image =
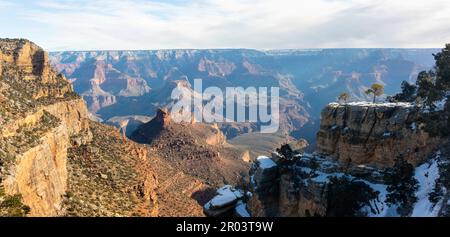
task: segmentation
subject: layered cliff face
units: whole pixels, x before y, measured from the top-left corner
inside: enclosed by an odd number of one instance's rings
[[[391,189],[393,173],[399,159],[404,160],[405,167],[410,166],[412,178],[417,182],[417,189],[408,190],[411,196],[416,198],[408,208],[407,215],[418,216],[448,216],[448,182],[444,181],[448,178],[449,162],[450,157],[448,152],[450,141],[448,137],[450,105],[447,97],[437,103],[434,110],[412,104],[398,103],[385,103],[375,104],[363,102],[342,105],[334,103],[329,105],[323,110],[320,130],[317,136],[317,152],[311,154],[303,153],[294,147],[274,151],[271,158],[263,157],[254,162],[250,171],[252,190],[255,196],[247,203],[252,216],[400,216],[396,204],[389,203],[387,196],[399,190]]]
[[[323,110],[320,129],[317,136],[317,152],[329,155],[335,159],[355,165],[366,165],[375,166],[381,168],[392,166],[395,158],[401,155],[410,163],[416,165],[424,161],[431,152],[440,144],[441,140],[439,137],[430,135],[426,130],[424,122],[420,122],[423,116],[418,107],[405,103],[388,103],[382,104],[360,103],[353,103],[342,105],[331,103]]]
[[[21,195],[23,203],[30,207],[30,216],[53,216],[59,214],[61,210],[60,205],[67,186],[67,149],[75,143],[81,144],[91,139],[87,121],[88,111],[82,99],[73,93],[70,82],[50,68],[47,54],[40,48],[28,40],[0,40],[0,66],[1,70],[0,87],[2,103],[0,105],[1,116],[0,121],[2,128],[0,139],[1,175],[1,184],[6,195]]]
[[[308,120],[309,116],[305,104],[302,99],[304,95],[293,85],[291,76],[281,74],[263,66],[254,60],[266,56],[265,53],[253,50],[157,50],[153,51],[117,51],[77,52],[61,52],[52,54],[52,61],[56,68],[73,81],[75,90],[82,95],[87,102],[90,112],[95,113],[102,119],[107,120],[119,116],[134,116],[138,115],[151,116],[156,115],[157,107],[151,105],[169,106],[172,101],[170,97],[173,82],[182,81],[192,85],[194,79],[199,78],[203,79],[203,89],[213,86],[223,89],[233,86],[238,87],[268,87],[279,86],[281,91],[281,130],[288,133],[304,125]],[[259,130],[260,124],[252,123],[243,124],[225,125],[221,128],[229,139],[245,133]],[[129,83],[125,83],[124,77],[128,79]]]
[[[112,105],[117,102],[117,97],[123,97],[140,96],[150,91],[150,89],[146,82],[141,76],[137,74],[137,68],[132,67],[125,71],[120,71],[112,63],[114,56],[100,55],[93,53],[93,55],[79,55],[75,56],[75,60],[68,64],[62,63],[54,64],[57,70],[64,72],[70,79],[73,83],[76,90],[86,100],[90,112],[95,113],[101,109]],[[53,57],[53,62],[56,60]],[[66,61],[66,59],[60,59]]]
[[[273,152],[272,158],[265,157],[266,160],[270,160],[273,164],[269,167],[265,166],[259,162],[254,163],[250,172],[251,176],[251,184],[254,197],[247,203],[252,215],[261,217],[268,216],[295,217],[322,216],[332,216],[333,208],[329,202],[343,198],[338,196],[330,196],[328,193],[330,181],[335,177],[349,176],[352,180],[366,184],[375,191],[379,193],[379,196],[368,202],[361,205],[367,209],[354,214],[360,216],[383,216],[390,211],[385,202],[386,187],[383,183],[383,171],[364,166],[357,166],[349,168],[346,164],[338,161],[334,161],[328,157],[321,156],[316,154],[298,154],[290,160],[287,160],[277,152]]]
[[[211,194],[210,187],[200,180],[185,173],[158,156],[159,152],[131,141],[111,127],[89,120],[88,108],[82,98],[73,92],[71,83],[51,68],[47,60],[47,54],[40,48],[28,40],[18,40],[0,39],[0,167],[0,216],[203,216],[202,205]],[[219,142],[213,138],[211,142]]]

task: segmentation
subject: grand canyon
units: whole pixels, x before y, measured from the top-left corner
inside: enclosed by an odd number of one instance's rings
[[[449,46],[443,49],[338,49],[281,50],[223,49],[206,49],[79,51],[47,52],[27,39],[0,39],[0,168],[0,216],[179,216],[297,217],[314,216],[449,216],[449,184],[447,180],[450,154],[449,137]],[[171,117],[171,91],[178,86],[192,91],[193,80],[202,78],[204,87],[280,87],[280,124],[278,132],[267,134],[260,132],[262,124],[258,122],[205,123],[197,121],[178,123]],[[383,85],[384,91],[374,103],[366,92],[374,84]],[[347,92],[348,99],[338,101],[341,92]],[[414,87],[414,92],[407,94],[406,85]]]

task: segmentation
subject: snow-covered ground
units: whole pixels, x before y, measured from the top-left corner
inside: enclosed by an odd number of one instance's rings
[[[433,190],[435,183],[436,179],[439,178],[439,173],[438,164],[439,152],[436,157],[428,162],[421,165],[416,168],[415,173],[415,178],[418,182],[419,186],[416,196],[418,200],[414,206],[411,216],[414,217],[434,217],[438,215],[438,212],[442,204],[442,201],[439,201],[435,206],[429,201],[428,196]],[[399,216],[396,210],[397,206],[388,206],[385,202],[387,194],[386,190],[387,186],[383,184],[375,184],[365,181],[363,181],[367,184],[374,190],[379,192],[379,198],[375,201],[371,201],[370,206],[374,209],[378,210],[378,213],[368,212],[370,217],[395,217]],[[370,211],[370,208],[366,209]]]
[[[428,198],[429,194],[433,191],[435,184],[436,179],[439,178],[439,171],[437,159],[433,159],[428,163],[423,164],[416,168],[415,177],[419,183],[419,188],[416,194],[418,200],[414,207],[413,211],[411,216],[416,217],[433,217],[437,216],[442,203],[440,200],[435,206],[430,202]]]
[[[414,206],[412,213],[412,216],[417,217],[424,217],[437,216],[441,205],[442,205],[442,201],[438,202],[435,206],[428,200],[429,193],[433,190],[436,180],[439,176],[438,162],[439,156],[438,152],[434,159],[417,167],[415,171],[415,179],[417,179],[419,185],[419,189],[416,193],[418,200]],[[365,206],[362,210],[366,212],[369,217],[398,217],[399,215],[396,210],[397,206],[393,205],[389,206],[386,202],[387,193],[387,185],[379,183],[373,183],[363,179],[355,178],[355,181],[361,181],[367,184],[375,191],[379,193],[378,198],[370,201],[369,205]],[[314,174],[310,180],[319,183],[327,183],[331,177],[341,177],[346,174],[339,172],[331,173],[327,173],[311,169],[307,167],[300,167],[301,171],[310,174]],[[346,175],[351,179],[356,177],[350,175]]]
[[[411,216],[414,217],[433,217],[437,216],[442,204],[442,200],[435,205],[430,202],[428,198],[429,194],[433,191],[436,179],[439,178],[439,172],[438,163],[439,153],[437,153],[436,157],[428,162],[421,165],[416,168],[415,173],[415,178],[418,182],[419,186],[416,196],[418,200],[414,206]],[[367,184],[373,189],[379,192],[379,199],[370,203],[372,209],[376,209],[380,211],[378,213],[368,212],[370,217],[395,217],[399,216],[396,210],[396,206],[388,206],[385,202],[387,194],[386,190],[387,186],[383,184],[374,184],[369,182],[363,181]],[[370,211],[370,208],[366,209]]]

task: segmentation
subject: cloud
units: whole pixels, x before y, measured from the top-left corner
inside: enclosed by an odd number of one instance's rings
[[[9,8],[14,8],[15,13],[11,14],[11,10],[0,10],[0,14],[9,14],[8,19],[15,27],[5,27],[0,23],[6,34],[16,35],[21,32],[32,40],[36,40],[46,48],[52,50],[123,49],[198,48],[312,48],[335,47],[441,47],[450,40],[450,3],[446,0],[411,1],[403,0],[390,1],[384,0],[316,0],[312,1],[300,0],[178,0],[164,1],[124,0],[120,1],[94,0],[70,0],[58,1],[54,0],[10,2],[0,0],[0,5],[9,3]]]

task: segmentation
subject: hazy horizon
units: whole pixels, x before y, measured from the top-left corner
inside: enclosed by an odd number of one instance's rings
[[[166,51],[181,50],[200,50],[204,51],[211,50],[215,51],[238,50],[246,50],[262,52],[275,52],[280,51],[280,52],[284,51],[288,52],[289,51],[310,51],[333,50],[391,50],[439,50],[443,47],[437,48],[396,48],[382,47],[378,47],[368,48],[370,47],[362,48],[352,48],[349,47],[345,48],[281,48],[267,49],[245,48],[170,48],[148,49],[97,49],[75,50],[68,49],[66,50],[47,50],[51,53],[66,52],[100,52],[98,51],[106,52],[108,51],[113,52],[118,51],[122,52],[151,51],[163,51],[168,50]]]

